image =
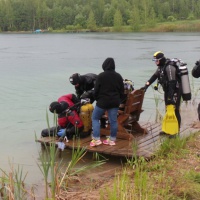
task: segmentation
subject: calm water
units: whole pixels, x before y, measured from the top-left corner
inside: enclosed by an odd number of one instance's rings
[[[23,171],[28,171],[28,181],[31,183],[36,183],[42,179],[36,163],[38,159],[38,151],[40,151],[40,145],[34,142],[36,134],[39,138],[41,130],[46,127],[46,111],[50,103],[55,100],[61,95],[73,92],[73,86],[69,83],[68,79],[71,74],[77,72],[81,74],[90,72],[99,74],[102,70],[101,66],[106,57],[114,57],[116,64],[116,70],[125,78],[133,80],[136,88],[142,87],[156,68],[155,64],[151,61],[153,53],[161,49],[167,57],[171,58],[175,57],[182,58],[187,64],[190,72],[196,60],[200,59],[200,38],[199,33],[133,33],[119,34],[107,33],[81,34],[0,34],[0,108],[1,112],[0,119],[0,139],[1,143],[0,148],[0,168],[4,169],[9,168],[10,160],[16,167],[18,164],[23,167]],[[152,88],[146,92],[143,108],[145,111],[141,114],[141,119],[154,119],[155,109]],[[66,151],[63,156],[66,160],[70,157],[71,151]],[[194,80],[196,89],[198,87],[198,80]],[[49,113],[51,119],[52,115]]]

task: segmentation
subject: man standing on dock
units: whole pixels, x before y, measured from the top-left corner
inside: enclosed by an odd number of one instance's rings
[[[155,52],[152,59],[158,67],[156,71],[151,77],[145,84],[145,86],[141,88],[146,91],[149,86],[156,80],[158,80],[157,85],[159,84],[162,86],[164,93],[164,98],[165,104],[166,106],[170,105],[174,105],[175,107],[175,115],[178,121],[178,129],[180,130],[181,121],[181,117],[179,109],[181,100],[182,88],[181,82],[180,80],[178,68],[172,64],[171,60],[165,57],[163,53],[164,52],[159,51]],[[161,135],[165,134],[169,134],[169,133],[162,131],[160,133]],[[156,90],[158,89],[154,87],[155,91]],[[179,130],[177,133],[178,134]]]

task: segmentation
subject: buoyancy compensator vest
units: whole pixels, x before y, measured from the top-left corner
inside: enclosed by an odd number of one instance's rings
[[[92,129],[92,113],[94,108],[92,104],[91,103],[87,103],[87,104],[81,106],[79,115],[83,123],[84,127],[83,133],[84,132],[90,132]]]
[[[178,76],[180,76],[180,79],[182,87],[182,97],[183,101],[186,101],[191,100],[191,91],[189,77],[188,71],[187,64],[180,59],[174,58],[170,60],[170,64],[176,67],[177,67],[178,71]]]

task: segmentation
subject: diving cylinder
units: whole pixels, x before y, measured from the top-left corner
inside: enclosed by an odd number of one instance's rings
[[[182,64],[179,65],[180,74],[181,78],[182,90],[182,97],[184,101],[192,100],[191,99],[191,91],[189,78],[187,66],[185,65],[187,65],[185,62],[182,66]]]
[[[87,103],[89,104],[82,105],[80,110],[80,114],[79,114],[84,126],[84,128],[83,132],[88,132],[92,130],[92,112],[94,108],[92,104],[91,103]]]

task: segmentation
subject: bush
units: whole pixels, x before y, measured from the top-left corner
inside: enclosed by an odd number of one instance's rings
[[[172,22],[176,21],[176,18],[172,16],[168,16],[167,20]]]

